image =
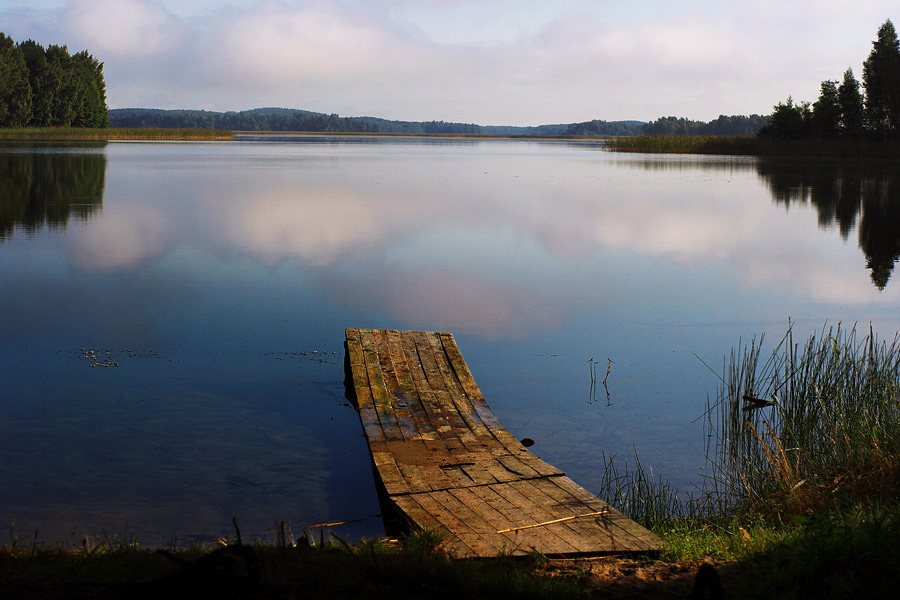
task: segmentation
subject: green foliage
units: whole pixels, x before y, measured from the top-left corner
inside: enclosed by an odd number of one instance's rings
[[[900,526],[895,505],[889,508],[876,505],[834,514],[815,513],[810,516],[797,516],[795,527],[784,529],[785,534],[779,544],[770,544],[751,552],[740,558],[740,564],[755,576],[747,580],[747,597],[807,599],[871,598],[893,598],[900,581]]]
[[[640,134],[642,123],[635,121],[627,121],[609,122],[601,120],[593,120],[588,122],[576,123],[569,125],[565,132],[565,135],[596,136],[631,136]]]
[[[759,138],[748,136],[704,136],[642,135],[640,136],[618,137],[607,140],[605,144],[606,149],[622,152],[699,154],[714,154],[751,155],[763,153],[766,147]]]
[[[887,20],[879,29],[877,37],[870,54],[863,66],[863,82],[866,92],[866,114],[868,125],[876,135],[886,138],[894,138],[900,130],[900,41],[891,20]]]
[[[28,76],[28,70],[22,50],[15,45],[12,39],[0,32],[0,127],[17,127],[25,125],[31,117],[31,107],[32,91]]]
[[[820,98],[812,105],[811,127],[814,136],[823,139],[834,139],[840,136],[841,130],[842,112],[837,85],[836,81],[822,81],[821,86]]]
[[[372,117],[358,117],[354,119],[371,127],[371,131],[383,133],[402,134],[485,134],[484,128],[479,125],[468,123],[459,123],[439,121],[419,122],[389,120]]]
[[[721,115],[711,122],[695,121],[672,116],[660,118],[654,122],[643,125],[641,132],[645,135],[674,136],[733,136],[754,135],[766,123],[766,117],[756,114],[749,116],[737,115],[729,116]]]
[[[46,50],[31,39],[16,46],[11,39],[0,33],[0,127],[79,127],[102,128],[108,125],[103,65],[86,51],[70,56],[66,46],[49,46]]]
[[[788,97],[786,102],[777,104],[767,122],[758,132],[759,136],[790,140],[808,137],[812,130],[811,126],[812,114],[809,103],[794,104],[792,97]]]
[[[762,362],[762,340],[754,340],[739,353],[734,351],[717,400],[710,409],[709,432],[718,441],[711,464],[709,493],[744,511],[769,518],[842,509],[849,505],[875,503],[895,498],[900,487],[900,336],[889,343],[879,342],[871,330],[860,342],[855,329],[845,330],[838,326],[809,337],[805,345],[795,344],[790,329],[766,360]]]
[[[864,129],[865,109],[863,96],[860,91],[859,82],[855,79],[852,69],[848,68],[844,74],[843,80],[838,88],[838,101],[840,109],[840,128],[842,137],[855,138],[859,137]]]

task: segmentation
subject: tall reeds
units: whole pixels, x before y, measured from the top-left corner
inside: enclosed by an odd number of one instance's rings
[[[763,361],[763,336],[731,354],[718,396],[707,412],[709,472],[705,494],[719,512],[737,509],[764,516],[788,516],[893,499],[897,497],[900,467],[900,339],[896,335],[891,343],[878,340],[872,328],[860,339],[855,326],[847,330],[840,325],[821,330],[801,343],[795,343],[792,327]]]
[[[861,337],[855,326],[848,329],[840,325],[824,328],[801,342],[795,342],[792,325],[771,351],[764,353],[764,335],[737,346],[726,359],[715,399],[710,400],[705,414],[706,462],[702,483],[687,497],[643,466],[635,451],[633,466],[615,467],[613,457],[607,457],[599,495],[631,517],[649,526],[679,519],[748,515],[774,522],[866,506],[895,505],[900,498],[900,335],[889,342],[879,340],[871,328]]]

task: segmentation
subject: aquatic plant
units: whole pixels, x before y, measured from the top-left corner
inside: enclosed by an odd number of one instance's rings
[[[707,412],[708,439],[715,441],[707,453],[712,474],[708,479],[710,496],[716,498],[719,509],[741,508],[755,514],[772,516],[802,514],[896,498],[900,469],[900,336],[889,343],[878,340],[872,328],[859,340],[856,327],[845,329],[840,324],[810,336],[803,344],[795,343],[791,326],[768,357],[762,361],[763,336],[732,352],[717,398]]]
[[[795,342],[792,325],[768,355],[763,352],[765,336],[753,337],[747,345],[740,344],[727,358],[715,398],[710,400],[705,414],[706,462],[702,484],[687,497],[642,464],[635,449],[632,465],[616,466],[615,456],[603,458],[605,469],[598,494],[630,517],[650,527],[683,519],[730,518],[741,515],[773,522],[790,522],[795,515],[838,513],[868,504],[896,502],[900,485],[900,334],[889,343],[878,339],[871,327],[861,340],[855,326],[848,329],[838,324],[810,336],[804,343]]]

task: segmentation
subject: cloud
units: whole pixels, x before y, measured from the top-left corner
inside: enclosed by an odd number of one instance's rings
[[[285,84],[292,85],[304,84],[329,85],[344,83],[355,79],[382,76],[410,54],[390,31],[325,3],[295,8],[275,3],[269,3],[246,13],[240,18],[223,22],[216,36],[218,51],[213,63],[219,77],[240,81],[249,86],[261,85],[270,88]]]
[[[90,229],[76,229],[67,238],[70,242],[70,255],[74,263],[82,268],[108,270],[120,269],[132,266],[163,255],[170,250],[169,243],[178,236],[173,216],[158,208],[126,205],[114,205],[105,207],[99,216],[91,222]]]
[[[67,27],[75,39],[89,49],[92,54],[101,58],[108,55],[117,61],[137,57],[155,56],[173,50],[180,39],[181,23],[156,3],[143,0],[73,0],[65,12]]]
[[[0,8],[0,14],[15,39],[39,38],[40,42],[85,46],[105,63],[110,105],[233,110],[276,105],[327,112],[416,120],[440,119],[491,124],[534,124],[602,119],[654,119],[667,114],[709,120],[721,114],[765,113],[788,95],[814,101],[821,80],[839,78],[848,65],[859,71],[879,24],[890,14],[892,3],[880,0],[862,4],[835,0],[814,3],[754,2],[629,3],[541,2],[469,2],[390,0],[373,1],[239,0],[217,3],[206,0],[77,0],[20,2],[9,9]]]

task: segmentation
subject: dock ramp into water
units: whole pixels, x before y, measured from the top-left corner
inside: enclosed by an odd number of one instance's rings
[[[434,529],[444,535],[443,547],[454,557],[488,557],[536,552],[557,557],[657,550],[662,542],[659,538],[566,477],[562,471],[536,457],[503,427],[484,399],[450,333],[347,328],[346,347],[359,413],[377,473],[388,499],[414,527]]]

